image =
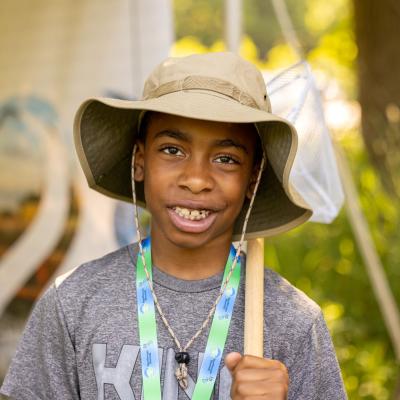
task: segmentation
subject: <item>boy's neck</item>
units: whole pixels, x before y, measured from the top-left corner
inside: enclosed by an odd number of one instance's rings
[[[152,261],[159,269],[168,274],[181,279],[188,280],[194,280],[205,279],[223,271],[228,257],[231,243],[230,237],[220,238],[204,246],[197,248],[183,248],[176,245],[160,235],[152,234]]]

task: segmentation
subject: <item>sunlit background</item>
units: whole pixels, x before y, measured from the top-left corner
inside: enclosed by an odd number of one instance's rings
[[[400,224],[400,3],[393,0],[195,0],[79,0],[2,0],[0,4],[0,383],[3,378],[28,315],[35,300],[59,274],[135,240],[131,207],[100,195],[88,189],[75,157],[72,136],[73,115],[82,100],[91,96],[108,96],[130,99],[140,98],[144,78],[164,57],[223,50],[236,51],[261,69],[267,82],[300,61],[305,59],[313,80],[316,112],[311,121],[330,138],[331,158],[335,153],[338,161],[329,171],[341,181],[326,184],[325,212],[320,218],[288,233],[265,241],[265,262],[321,305],[332,335],[350,399],[400,399]],[[313,163],[322,165],[329,157],[324,150]],[[304,174],[299,173],[297,185],[305,187]],[[143,211],[141,216],[144,227],[150,217]],[[287,99],[296,108],[297,101],[294,94]],[[343,192],[346,200],[342,208]]]

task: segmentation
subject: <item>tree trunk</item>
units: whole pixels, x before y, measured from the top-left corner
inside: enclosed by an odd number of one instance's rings
[[[359,51],[358,55],[359,83],[359,99],[362,111],[362,132],[364,141],[371,160],[379,173],[383,184],[388,193],[396,197],[400,197],[400,53],[400,0],[353,0],[354,6],[356,39]]]

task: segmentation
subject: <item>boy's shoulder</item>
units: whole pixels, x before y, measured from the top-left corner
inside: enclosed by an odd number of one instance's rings
[[[112,279],[116,279],[128,273],[131,274],[134,270],[134,266],[136,262],[138,245],[135,243],[117,249],[98,258],[86,262],[55,278],[54,283],[55,288],[60,289],[66,286],[77,284],[81,285],[84,281],[92,285],[95,280]]]
[[[76,305],[97,294],[105,299],[112,293],[117,296],[119,289],[127,284],[132,282],[135,275],[136,244],[120,248],[99,258],[86,262],[71,270],[55,278],[53,286],[50,290],[55,290],[58,298],[64,306],[68,303]]]
[[[302,291],[296,287],[285,278],[277,272],[266,266],[265,270],[264,279],[265,301],[267,302],[273,302],[275,310],[279,312],[285,312],[286,315],[293,315],[300,313],[304,318],[315,319],[320,314],[321,310],[318,304]]]
[[[321,320],[323,320],[322,312],[320,306],[303,292],[290,283],[289,281],[273,270],[266,268],[265,273],[264,286],[265,290],[264,301],[264,330],[269,337],[270,349],[272,355],[278,359],[284,359],[290,355],[295,354],[301,344],[308,340],[314,329],[319,329]]]
[[[52,285],[43,297],[49,296],[55,301],[62,311],[63,316],[71,330],[73,332],[83,315],[88,320],[95,317],[104,308],[113,310],[131,301],[132,294],[135,290],[135,279],[136,245],[129,245],[120,248],[99,258],[86,262],[66,273],[57,277]]]

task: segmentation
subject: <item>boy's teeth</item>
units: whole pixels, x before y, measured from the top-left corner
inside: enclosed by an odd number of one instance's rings
[[[191,220],[200,220],[205,218],[211,213],[207,210],[190,210],[186,208],[176,207],[174,207],[174,211],[180,216],[186,219]]]

